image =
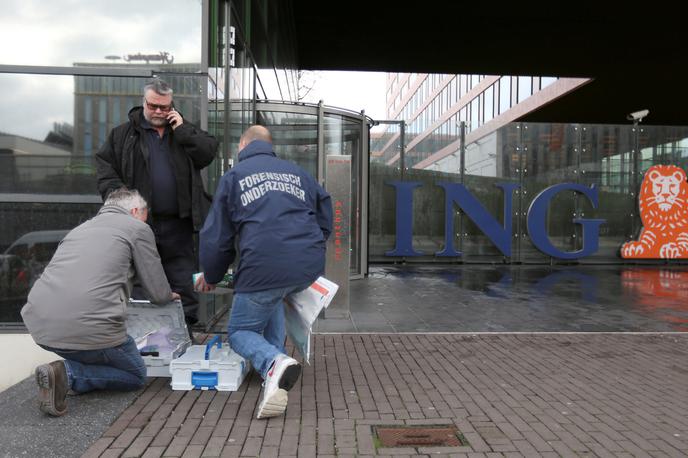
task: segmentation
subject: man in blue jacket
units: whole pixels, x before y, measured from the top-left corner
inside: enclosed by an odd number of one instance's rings
[[[234,298],[228,328],[229,343],[235,352],[248,359],[265,380],[263,393],[258,412],[258,418],[277,416],[285,411],[288,399],[287,392],[296,383],[301,371],[300,363],[285,354],[284,342],[286,337],[283,299],[288,295],[305,289],[324,272],[326,241],[332,229],[332,208],[330,196],[308,173],[294,163],[277,158],[273,150],[271,133],[264,127],[255,125],[246,130],[239,141],[239,163],[221,178],[209,215],[200,234],[200,262],[204,270],[204,278],[197,283],[201,290],[208,290],[221,280],[239,251],[239,263],[234,276]]]

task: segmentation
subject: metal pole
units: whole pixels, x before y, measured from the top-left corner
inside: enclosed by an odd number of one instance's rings
[[[202,27],[201,60],[201,73],[206,78],[202,81],[200,89],[201,99],[200,107],[201,111],[200,118],[200,128],[207,131],[208,129],[208,114],[209,110],[208,103],[208,84],[209,48],[209,34],[207,28],[210,27],[210,13],[209,0],[203,0],[202,5],[202,19],[203,23]]]
[[[632,152],[632,178],[631,176],[632,195],[637,196],[639,189],[638,179],[640,171],[639,170],[639,119],[634,119],[633,129],[634,139],[634,144]],[[634,215],[632,219],[632,235],[636,236],[638,215]]]
[[[399,123],[400,127],[400,172],[400,176],[402,182],[405,177],[405,171],[406,167],[405,162],[405,123],[406,122],[402,121]]]
[[[460,143],[459,147],[460,157],[460,184],[464,186],[465,178],[465,160],[466,146],[465,142],[466,134],[466,121],[461,121],[459,125],[460,131]],[[464,218],[464,211],[459,207],[459,251],[463,253],[463,243],[465,235]]]
[[[359,261],[360,269],[360,273],[364,276],[368,276],[368,242],[369,210],[368,206],[369,198],[369,176],[370,144],[369,127],[362,111],[361,128],[361,140],[359,150],[360,165],[357,179],[359,183],[359,200],[358,204],[359,224],[358,230],[360,234],[360,243],[359,247],[360,257]]]
[[[321,99],[318,104],[318,125],[317,136],[318,148],[317,152],[318,164],[318,180],[323,187],[325,187],[326,181],[326,159],[324,149],[325,149],[324,130],[324,109],[323,102]]]
[[[221,153],[225,156],[224,169],[220,171],[223,173],[229,169],[233,159],[230,147],[231,142],[230,133],[231,106],[230,97],[230,80],[232,68],[231,56],[232,50],[231,35],[230,37],[231,27],[231,1],[226,4],[225,27],[226,27],[225,34],[224,65],[223,112],[223,141],[224,151]]]

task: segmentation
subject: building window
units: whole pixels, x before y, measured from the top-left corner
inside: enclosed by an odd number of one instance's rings
[[[495,86],[491,85],[484,93],[485,100],[484,105],[484,122],[489,122],[494,116],[494,90]]]
[[[112,108],[111,119],[111,124],[112,126],[116,126],[120,124],[120,98],[118,97],[113,97],[112,99],[112,103],[111,110]]]
[[[518,103],[522,102],[527,98],[532,95],[532,78],[527,76],[518,76]]]
[[[86,96],[83,100],[84,106],[84,131],[83,135],[84,143],[84,155],[89,156],[92,154],[92,137],[91,132],[93,120],[92,100],[90,96]]]
[[[541,89],[543,89],[547,86],[555,82],[558,78],[556,77],[541,77]]]
[[[479,98],[476,98],[471,102],[470,113],[471,111],[470,128],[471,131],[479,127],[480,123],[479,122]]]
[[[510,108],[511,104],[511,88],[510,84],[511,78],[508,76],[502,76],[499,81],[499,114],[506,112]]]

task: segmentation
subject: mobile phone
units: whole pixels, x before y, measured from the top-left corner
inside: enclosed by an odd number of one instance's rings
[[[171,109],[166,118],[169,125],[173,127],[174,127],[175,123],[174,122],[170,122],[169,118],[169,114],[176,111],[176,109],[173,101],[171,104]]]

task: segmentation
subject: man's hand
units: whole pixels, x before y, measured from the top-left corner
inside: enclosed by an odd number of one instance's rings
[[[174,109],[172,109],[167,116],[167,120],[170,125],[174,131],[177,127],[178,127],[183,124],[183,119],[181,115]]]
[[[172,292],[172,297],[171,301],[181,300],[181,298],[179,294],[175,292]]]
[[[201,273],[198,277],[194,285],[194,289],[199,292],[207,292],[215,290],[216,286],[212,284],[208,284],[205,280],[203,273]]]

